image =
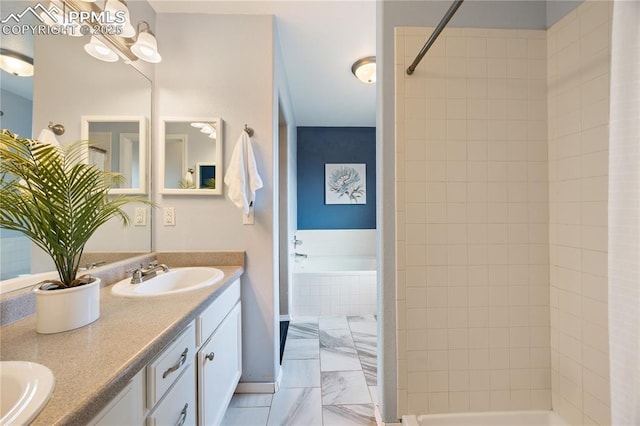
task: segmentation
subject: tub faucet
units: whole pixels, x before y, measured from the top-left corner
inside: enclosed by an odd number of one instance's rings
[[[308,256],[308,255],[303,253],[299,253],[295,252],[294,254],[296,258],[307,258]]]

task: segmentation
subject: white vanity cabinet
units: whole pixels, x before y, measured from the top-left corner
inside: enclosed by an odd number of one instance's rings
[[[144,370],[141,370],[126,386],[89,424],[92,426],[117,426],[133,424],[142,424],[144,412]]]
[[[177,337],[137,374],[126,386],[89,424],[103,426],[142,425],[146,426],[175,425],[183,426],[200,425],[220,425],[240,378],[242,366],[240,282],[238,278],[227,288]]]
[[[236,280],[228,289],[205,310],[196,320],[198,328],[198,344],[204,340],[197,355],[198,371],[197,375],[198,397],[198,424],[203,425],[216,425],[220,424],[238,383],[242,372],[241,323],[240,281]]]
[[[195,327],[193,321],[180,336],[176,339],[153,360],[146,366],[146,407],[150,410],[146,418],[146,426],[175,425],[185,426],[196,424],[196,395],[194,365],[195,343]]]

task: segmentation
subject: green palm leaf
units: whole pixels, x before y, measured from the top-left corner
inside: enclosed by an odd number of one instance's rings
[[[8,130],[2,130],[0,137],[0,201],[2,205],[0,212],[0,227],[21,232],[51,257],[56,266],[63,287],[72,286],[77,274],[79,264],[85,245],[98,228],[114,217],[118,217],[126,227],[129,223],[129,217],[121,208],[129,203],[136,202],[152,205],[146,198],[135,196],[109,196],[109,190],[123,180],[121,175],[102,171],[86,161],[88,142],[77,142],[63,148],[16,136]]]

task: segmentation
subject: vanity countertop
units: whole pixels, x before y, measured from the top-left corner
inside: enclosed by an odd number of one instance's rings
[[[168,344],[202,311],[245,271],[242,266],[216,266],[225,273],[222,284],[200,290],[169,296],[150,298],[124,298],[111,295],[111,285],[101,289],[101,315],[96,322],[78,329],[62,333],[46,335],[35,333],[35,315],[0,328],[0,357],[3,361],[16,360],[36,362],[45,365],[53,371],[56,381],[54,391],[50,400],[34,421],[32,425],[75,424],[86,424],[106,406],[108,402],[122,390],[131,378],[147,364]]]

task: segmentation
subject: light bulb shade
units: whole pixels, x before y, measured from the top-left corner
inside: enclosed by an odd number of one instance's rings
[[[0,68],[5,71],[15,76],[24,77],[33,76],[34,72],[33,59],[25,55],[2,48],[0,50]]]
[[[109,62],[114,62],[118,61],[118,55],[105,45],[104,43],[94,36],[92,36],[89,43],[85,44],[84,48],[87,53],[93,57],[102,61]]]
[[[375,56],[371,56],[360,59],[353,64],[352,69],[353,74],[361,81],[365,83],[375,83],[376,79],[376,60]]]
[[[131,25],[130,14],[128,8],[124,2],[120,0],[107,0],[105,7],[105,13],[106,11],[111,18],[115,17],[118,12],[125,17],[124,22],[117,25],[122,25],[120,36],[129,38],[134,37],[136,32],[135,28]]]
[[[44,128],[40,133],[37,139],[39,141],[46,144],[57,146],[59,146],[59,143],[53,131],[48,128]]]
[[[149,30],[144,30],[139,32],[136,42],[131,46],[131,50],[134,55],[140,59],[152,63],[158,63],[161,61],[161,57],[157,50],[157,42],[155,37]]]

